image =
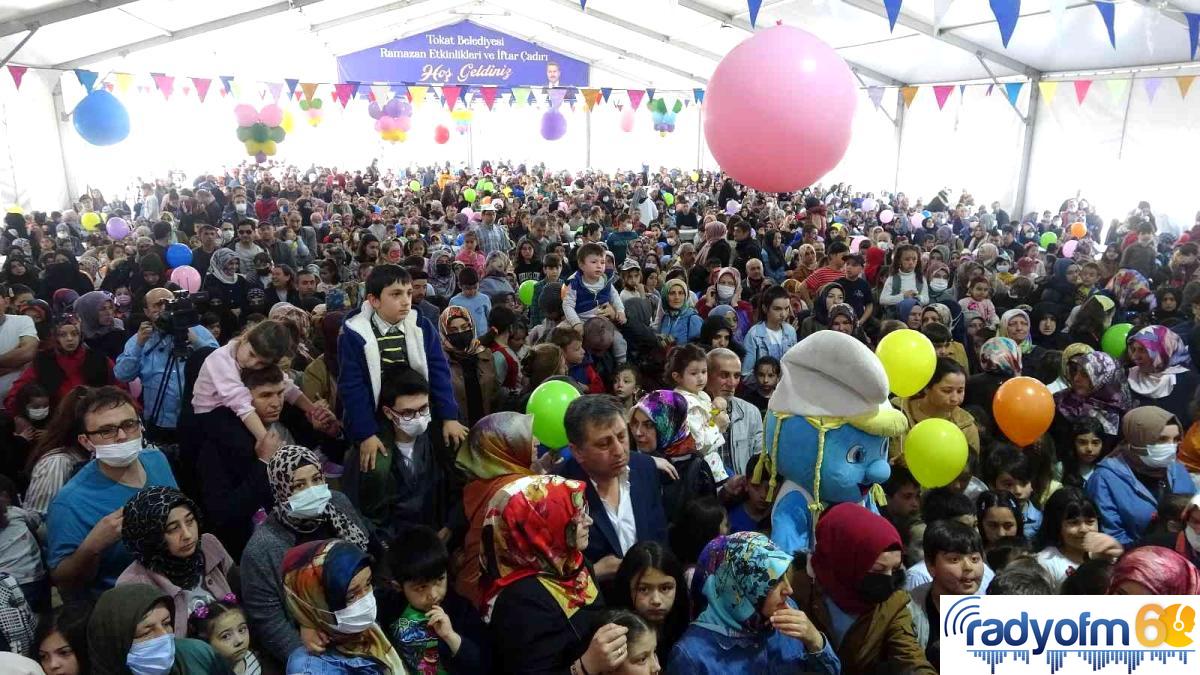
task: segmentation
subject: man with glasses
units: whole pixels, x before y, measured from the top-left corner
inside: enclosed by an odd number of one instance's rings
[[[428,429],[431,419],[429,382],[419,373],[410,368],[384,379],[380,390],[377,435],[387,452],[377,452],[372,469],[362,470],[357,444],[346,454],[343,490],[361,514],[383,540],[390,540],[408,525],[424,525],[437,530],[445,527],[447,514],[439,510],[436,501],[444,480],[441,468],[435,457]]]
[[[59,492],[50,506],[48,517],[48,564],[53,582],[66,597],[95,597],[115,584],[116,579],[134,559],[121,540],[124,505],[141,489],[148,486],[177,486],[167,458],[152,446],[143,447],[142,427],[134,401],[126,391],[110,386],[88,390],[79,400],[73,411],[78,444],[94,456]]]
[[[239,260],[240,272],[248,278],[253,278],[255,274],[254,258],[264,251],[254,240],[255,228],[256,221],[247,218],[238,222],[236,230],[236,240],[229,246],[237,255]]]

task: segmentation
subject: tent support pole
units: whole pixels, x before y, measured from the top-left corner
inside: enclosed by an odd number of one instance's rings
[[[1126,136],[1127,126],[1134,88],[1132,79],[1131,80],[1123,117],[1121,133],[1117,159],[1120,160],[1123,155],[1124,144]]]
[[[896,148],[896,156],[894,180],[894,192],[900,192],[901,161],[903,156],[902,148],[903,138],[903,129],[906,109],[901,96],[897,95],[897,106],[895,118],[889,117],[893,122],[895,128]]]
[[[987,73],[993,83],[997,88],[1004,89],[1003,85],[999,81],[985,60],[981,52],[976,52],[975,55],[980,64]],[[1005,98],[1016,114],[1021,118],[1022,122],[1028,123],[1027,117],[1020,112],[1014,101],[1010,100],[1005,91]],[[1035,79],[1031,78],[1031,84]]]
[[[697,103],[697,110],[698,114],[697,137],[696,171],[703,171],[703,145],[704,141],[703,130],[703,118],[704,110],[702,104]]]
[[[61,76],[58,76],[51,92],[52,103],[55,115],[56,127],[58,134],[58,146],[66,197],[73,202],[74,186],[68,161],[64,131],[70,118],[65,109],[61,80]]]
[[[592,113],[588,109],[585,122],[586,140],[585,165],[588,169],[592,169]]]
[[[1022,117],[1025,123],[1021,160],[1017,181],[1015,200],[1015,214],[1018,220],[1023,217],[1032,150],[1040,99],[1039,77],[1032,77],[1030,82],[1027,114]]]
[[[34,25],[27,33],[0,61],[0,68],[4,67],[24,46],[38,31],[40,29],[40,25]]]

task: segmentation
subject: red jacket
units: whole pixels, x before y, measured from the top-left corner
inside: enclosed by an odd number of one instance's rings
[[[78,386],[100,386],[111,384],[127,389],[125,384],[116,380],[113,374],[114,361],[81,345],[73,354],[65,354],[57,349],[39,352],[32,362],[24,369],[13,385],[4,401],[5,408],[12,414],[18,392],[28,383],[38,382],[49,391],[52,407],[58,405],[72,389]],[[57,365],[57,373],[52,365]]]

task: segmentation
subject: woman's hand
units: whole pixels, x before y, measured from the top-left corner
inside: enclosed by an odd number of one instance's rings
[[[784,607],[778,610],[770,617],[771,625],[783,635],[802,641],[809,653],[820,651],[824,646],[824,637],[811,622],[805,613],[799,610]]]
[[[678,480],[679,476],[678,472],[670,461],[664,458],[655,456],[653,459],[657,469],[669,477],[674,480]]]
[[[623,662],[627,654],[627,628],[611,623],[601,627],[597,632],[580,660],[585,669],[589,673],[602,673],[614,670]]]
[[[301,626],[300,631],[300,636],[305,648],[309,653],[316,654],[320,654],[324,653],[329,642],[329,638],[320,630]]]
[[[1104,557],[1112,559],[1118,558],[1124,553],[1124,546],[1114,538],[1109,535],[1099,532],[1089,532],[1083,536],[1083,547],[1090,557]]]

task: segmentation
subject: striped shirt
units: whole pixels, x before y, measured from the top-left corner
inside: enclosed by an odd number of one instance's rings
[[[407,366],[408,360],[405,339],[401,324],[389,324],[380,317],[377,312],[371,316],[371,324],[379,348],[381,364],[383,368],[400,365]]]
[[[23,503],[23,507],[40,515],[44,518],[47,514],[51,504],[61,489],[70,479],[84,461],[69,452],[61,451],[48,454],[39,459],[33,468],[29,485]]]

